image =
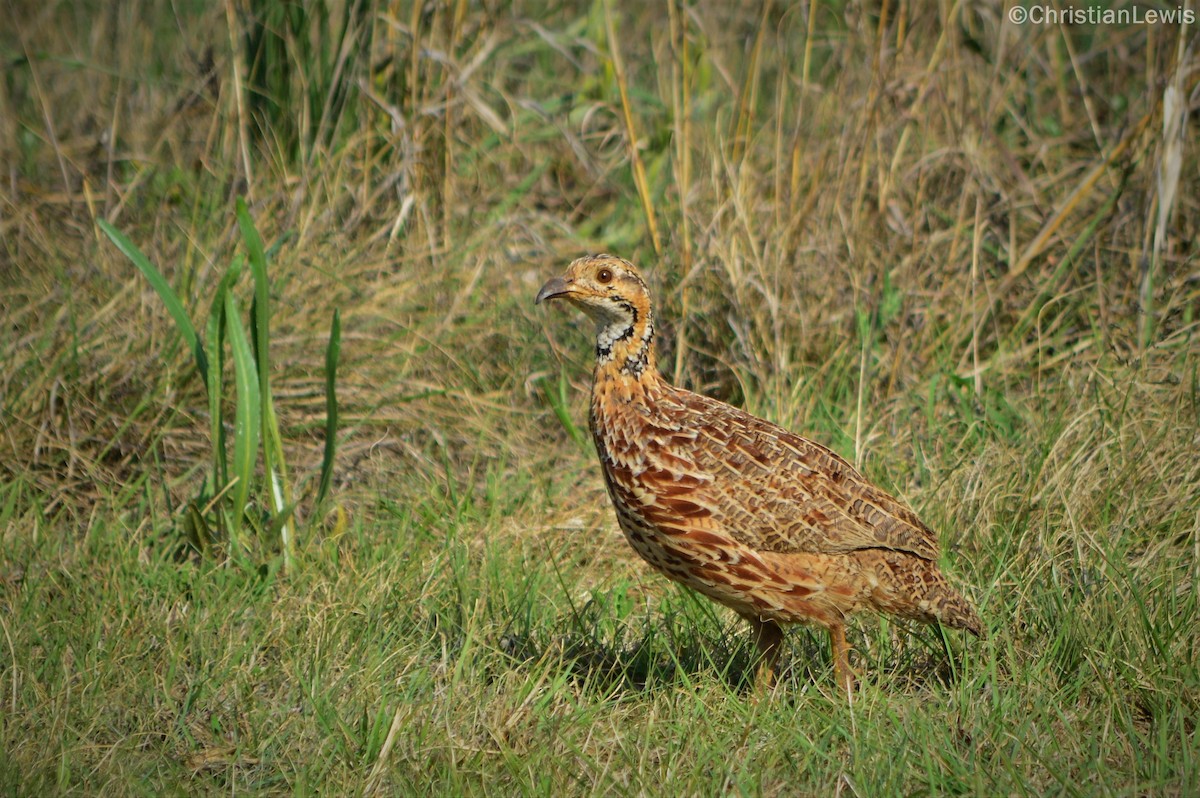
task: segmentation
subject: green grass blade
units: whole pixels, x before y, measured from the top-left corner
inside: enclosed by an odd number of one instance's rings
[[[213,448],[213,470],[210,476],[210,496],[224,488],[228,480],[228,470],[225,432],[222,409],[223,397],[225,299],[230,287],[240,275],[243,261],[240,257],[235,259],[222,278],[214,295],[206,325],[206,343],[214,361],[207,380],[208,403],[210,416],[210,438]]]
[[[338,406],[336,392],[336,376],[338,363],[340,356],[340,339],[341,333],[340,312],[334,309],[325,361],[326,407],[325,441],[319,486],[316,502],[318,507],[327,496],[333,473],[333,465],[336,449],[336,436],[338,425]]]
[[[265,250],[262,239],[253,222],[243,197],[237,200],[237,217],[240,230],[247,249],[250,269],[254,279],[255,293],[252,315],[255,353],[259,378],[264,469],[267,478],[272,514],[277,517],[285,517],[284,510],[292,501],[281,437],[270,384],[269,336],[270,322],[269,287]],[[279,527],[284,558],[285,571],[290,565],[293,541],[292,524],[285,520]]]
[[[269,324],[259,322],[269,321],[269,285],[267,279],[265,250],[262,239],[250,216],[244,199],[239,197],[237,201],[236,212],[238,224],[245,245],[248,251],[248,261],[254,280],[254,297],[255,307],[254,320],[255,348],[259,366],[260,380],[269,373]]]
[[[122,233],[103,220],[97,220],[98,226],[132,263],[145,275],[164,303],[193,354],[202,379],[207,383],[208,375],[207,359],[199,337],[180,299],[160,271],[156,268],[139,248]]]
[[[284,526],[290,523],[296,506],[295,504],[289,504],[273,517],[266,533],[268,539],[277,535],[281,535]]]
[[[227,460],[225,454],[225,440],[222,411],[223,367],[224,356],[223,352],[224,294],[220,293],[220,306],[215,302],[206,324],[206,339],[209,351],[213,353],[215,361],[206,381],[207,398],[210,418],[210,438],[213,448],[213,462],[207,485],[208,496],[213,496],[224,486],[228,478]]]
[[[232,292],[227,292],[225,298],[225,320],[232,353],[237,393],[234,439],[234,454],[231,477],[238,481],[232,490],[232,503],[230,536],[231,548],[236,545],[254,472],[260,422],[260,389],[255,362]]]
[[[210,527],[204,518],[197,501],[191,500],[186,507],[183,523],[188,541],[198,553],[204,554],[214,539]]]
[[[572,439],[582,448],[586,449],[586,440],[584,434],[575,424],[570,411],[569,390],[569,385],[565,369],[561,369],[559,378],[554,388],[551,387],[550,381],[545,379],[541,380],[541,385],[544,395],[554,412],[556,417]]]

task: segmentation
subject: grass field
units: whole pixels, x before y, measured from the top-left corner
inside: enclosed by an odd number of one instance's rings
[[[1195,54],[1196,24],[1011,24],[1001,3],[831,2],[746,4],[511,2],[12,2],[0,38],[0,414],[0,791],[7,795],[1178,795],[1200,795],[1200,268]],[[789,634],[776,693],[755,700],[751,643],[741,621],[650,572],[620,537],[585,430],[592,329],[577,315],[532,306],[537,288],[576,255],[616,252],[644,267],[659,306],[660,364],[674,382],[738,404],[833,447],[910,504],[941,534],[945,569],[979,605],[988,639],[862,617],[851,630],[861,684],[850,703],[835,690],[824,634],[798,627]],[[165,294],[154,287],[121,236],[163,277]]]

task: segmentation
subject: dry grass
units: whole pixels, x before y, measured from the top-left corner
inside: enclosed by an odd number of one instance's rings
[[[250,15],[149,1],[111,6],[13,4],[14,26],[0,34],[0,224],[1,600],[8,663],[0,662],[5,791],[124,793],[146,778],[154,791],[545,793],[758,793],[1190,794],[1200,788],[1194,721],[1200,704],[1200,536],[1197,154],[1182,110],[1195,103],[1194,26],[1011,26],[996,3],[776,3],[737,11],[711,4],[333,4],[323,33],[290,41],[286,117],[257,102],[244,63]],[[660,306],[663,369],[681,384],[737,402],[834,446],[908,499],[944,535],[949,569],[971,588],[994,635],[977,647],[931,633],[864,622],[855,642],[870,678],[855,708],[836,701],[816,638],[795,634],[785,697],[748,707],[737,693],[749,654],[731,620],[649,575],[616,534],[591,457],[558,422],[552,403],[582,425],[589,356],[583,322],[531,307],[536,288],[573,256],[603,249],[645,266]],[[311,491],[321,454],[322,350],[332,308],[343,312],[342,433],[333,513],[305,521],[297,567],[284,579],[267,551],[261,572],[179,557],[178,513],[202,483],[208,424],[203,393],[170,319],[151,290],[95,228],[102,217],[139,242],[199,317],[239,242],[232,208],[244,194],[272,253],[276,395],[293,474]]]

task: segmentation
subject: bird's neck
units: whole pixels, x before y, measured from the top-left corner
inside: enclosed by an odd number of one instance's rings
[[[627,312],[618,318],[608,320],[599,326],[596,342],[596,362],[595,377],[597,382],[604,380],[631,380],[638,381],[658,377],[654,349],[654,326],[649,306],[646,302],[640,307],[630,304],[625,308]]]
[[[627,328],[601,331],[597,339],[597,359],[592,387],[589,426],[602,463],[611,464],[618,460],[625,462],[632,458],[636,460],[635,452],[640,445],[640,437],[634,433],[654,415],[659,399],[669,387],[659,374],[655,361],[652,322],[639,323]]]

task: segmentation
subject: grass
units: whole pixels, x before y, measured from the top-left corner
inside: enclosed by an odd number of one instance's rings
[[[16,5],[0,40],[0,307],[0,542],[0,790],[9,795],[311,794],[1190,795],[1200,792],[1200,494],[1196,151],[1179,107],[1198,85],[1178,27],[1011,26],[997,9],[967,4],[774,3],[741,12],[706,3],[314,4],[297,14],[274,2],[221,6],[144,3]],[[531,306],[536,289],[577,254],[605,249],[643,265],[659,303],[661,367],[676,382],[740,404],[833,446],[910,503],[942,534],[945,567],[979,604],[988,640],[865,618],[851,630],[863,684],[850,704],[835,692],[823,636],[799,627],[789,634],[780,687],[771,699],[752,701],[753,655],[742,623],[649,572],[619,536],[584,429],[590,351],[587,321]],[[232,455],[238,377],[261,371],[278,431],[270,461],[284,469],[295,499],[273,506],[258,459],[239,549],[195,545],[196,513],[220,486],[220,430]],[[201,331],[213,370],[207,385],[173,312],[104,230],[119,230],[157,269],[194,322],[221,296],[248,312],[256,295],[270,297],[270,326],[246,324],[240,367]],[[223,282],[231,262],[261,256],[254,285]]]

